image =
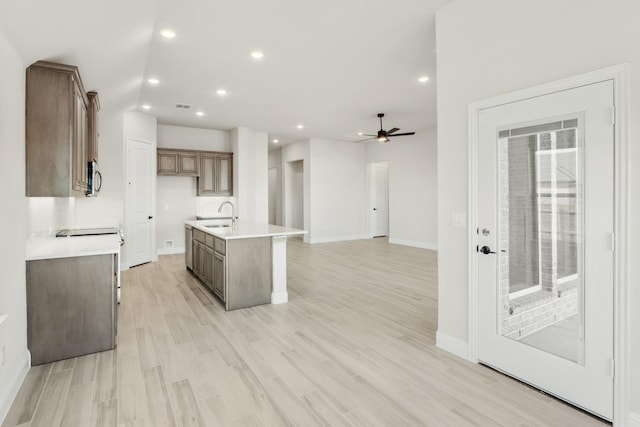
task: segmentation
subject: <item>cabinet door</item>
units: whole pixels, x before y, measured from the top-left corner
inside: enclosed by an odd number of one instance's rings
[[[73,131],[72,136],[72,156],[73,160],[72,169],[72,189],[76,191],[85,191],[87,187],[88,166],[87,139],[87,107],[84,100],[84,95],[76,84],[72,84],[73,96],[73,120],[72,127]]]
[[[205,154],[200,154],[200,175],[198,179],[198,196],[215,195],[216,191],[215,184],[216,160],[215,155]]]
[[[216,159],[216,164],[217,168],[216,175],[216,193],[219,195],[224,195],[231,196],[233,193],[233,162],[232,155],[218,155]]]
[[[98,162],[98,140],[99,136],[98,121],[98,114],[100,107],[97,92],[87,92],[89,103],[87,115],[87,137],[88,157],[88,161],[94,161]]]
[[[176,152],[157,150],[157,175],[178,175],[178,157]]]
[[[208,287],[212,288],[213,272],[213,268],[214,254],[211,248],[204,246],[204,253],[203,276],[203,280]]]
[[[225,302],[225,256],[215,252],[213,254],[213,291]]]
[[[179,167],[178,174],[188,176],[199,176],[199,158],[197,153],[178,153],[178,163]]]

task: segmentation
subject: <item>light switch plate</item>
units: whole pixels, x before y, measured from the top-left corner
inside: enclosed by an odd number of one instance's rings
[[[462,212],[452,212],[451,215],[451,226],[456,227],[466,227],[466,214]]]

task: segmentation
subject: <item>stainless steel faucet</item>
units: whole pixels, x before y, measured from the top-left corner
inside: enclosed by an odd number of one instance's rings
[[[221,213],[223,208],[226,204],[229,204],[231,206],[232,212],[232,226],[235,226],[236,222],[235,206],[234,205],[231,201],[225,201],[219,206],[218,213]]]

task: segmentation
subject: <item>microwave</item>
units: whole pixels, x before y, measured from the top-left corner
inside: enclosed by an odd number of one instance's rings
[[[102,178],[101,174],[97,169],[97,161],[89,161],[88,164],[88,171],[87,186],[86,197],[93,197],[97,196],[101,188],[102,182]]]

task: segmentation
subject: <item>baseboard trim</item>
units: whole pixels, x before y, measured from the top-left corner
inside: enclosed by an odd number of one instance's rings
[[[468,352],[468,344],[467,342],[451,336],[442,332],[438,330],[436,333],[436,346],[441,349],[467,360],[469,359]]]
[[[437,251],[437,244],[406,240],[391,238],[389,238],[389,243],[419,248],[432,250]]]
[[[310,238],[309,241],[310,244],[335,242],[346,241],[359,240],[366,239],[369,237],[366,235],[353,235],[349,236],[339,236],[320,238]]]
[[[185,247],[173,247],[169,248],[161,248],[157,249],[157,255],[167,255],[184,253],[185,251]]]
[[[640,427],[640,414],[636,413],[630,412],[628,418],[628,427]]]
[[[30,368],[31,362],[30,352],[26,349],[25,362],[23,367],[5,384],[0,388],[0,426],[4,422],[6,417],[13,402],[17,395],[19,390],[23,383]]]
[[[278,304],[287,303],[288,301],[288,292],[284,291],[286,292],[272,293],[271,296],[271,304]]]

